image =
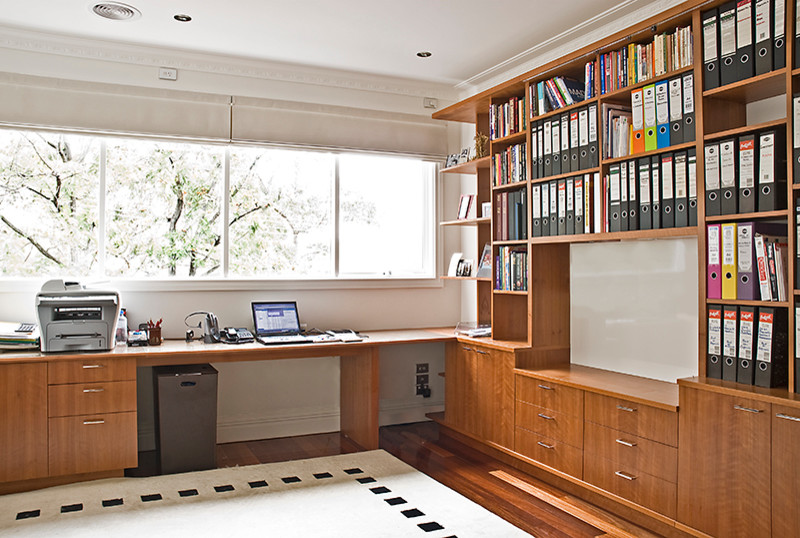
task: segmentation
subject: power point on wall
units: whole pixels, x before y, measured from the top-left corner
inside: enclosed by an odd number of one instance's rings
[[[423,99],[423,104],[424,108],[435,109],[439,108],[438,107],[438,99],[435,98],[425,97]]]
[[[166,80],[177,81],[177,68],[170,68],[160,67],[159,70],[159,79]]]

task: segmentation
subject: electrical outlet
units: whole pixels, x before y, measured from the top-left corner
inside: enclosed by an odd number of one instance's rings
[[[424,374],[429,372],[429,364],[427,363],[420,363],[416,364],[416,373],[419,374]]]
[[[428,385],[429,381],[429,377],[427,374],[419,375],[420,374],[416,375],[416,384],[417,386],[422,385]]]
[[[159,79],[166,80],[177,81],[177,69],[173,68],[169,68],[161,67],[159,70]]]

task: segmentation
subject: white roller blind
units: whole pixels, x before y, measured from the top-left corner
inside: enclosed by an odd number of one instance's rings
[[[226,96],[169,90],[163,90],[111,84],[95,83],[0,73],[0,122],[7,124],[104,132],[112,132],[223,141],[228,141],[230,134],[230,97]]]
[[[268,142],[272,143],[387,152],[440,157],[447,153],[446,123],[415,115],[364,110],[356,108],[309,104],[265,99],[234,97],[232,125],[232,140],[242,142]]]

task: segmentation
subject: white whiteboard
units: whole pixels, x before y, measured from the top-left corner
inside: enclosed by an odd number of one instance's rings
[[[698,271],[697,242],[695,238],[642,240],[613,243],[578,244],[571,246],[570,280],[571,292],[571,363],[579,364],[671,382],[679,378],[695,376],[698,372]]]

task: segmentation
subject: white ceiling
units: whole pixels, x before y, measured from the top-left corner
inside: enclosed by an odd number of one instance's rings
[[[452,84],[467,81],[549,39],[567,33],[579,23],[594,18],[606,22],[646,3],[641,0],[570,0],[559,3],[549,0],[338,0],[275,1],[271,0],[125,0],[143,13],[139,20],[119,22],[102,19],[90,10],[98,0],[0,0],[0,26],[114,42],[162,47],[184,51],[214,54]],[[182,23],[172,18],[178,13],[191,15],[192,22]],[[433,54],[427,59],[418,58],[415,53],[425,50]]]

